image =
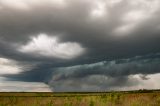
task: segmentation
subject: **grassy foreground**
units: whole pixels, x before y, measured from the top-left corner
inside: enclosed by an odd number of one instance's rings
[[[107,92],[95,93],[97,92],[91,93],[33,93],[35,92],[29,93],[5,93],[1,92],[0,95],[0,106],[160,106],[160,91],[145,91],[141,90],[141,91],[120,92]]]

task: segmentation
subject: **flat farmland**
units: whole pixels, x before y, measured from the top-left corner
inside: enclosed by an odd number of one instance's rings
[[[160,106],[160,91],[158,90],[152,90],[148,91],[144,90],[140,90],[136,91],[132,91],[114,92],[70,92],[66,93],[58,92],[60,93],[50,92],[46,92],[48,93],[42,92],[37,93],[35,92],[1,92],[0,95],[0,106]]]

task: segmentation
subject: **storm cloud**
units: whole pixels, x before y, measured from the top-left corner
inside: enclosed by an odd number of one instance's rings
[[[112,90],[112,88],[116,87],[119,89],[125,87],[129,87],[127,86],[133,87],[142,83],[137,80],[132,76],[137,76],[141,80],[150,80],[150,77],[146,76],[156,74],[160,72],[160,60],[159,55],[153,56],[154,55],[149,55],[144,57],[138,56],[133,58],[123,59],[108,61],[104,61],[96,63],[90,64],[80,65],[68,67],[59,68],[55,70],[52,74],[52,77],[49,83],[53,88],[57,88],[58,91],[63,91],[63,87],[68,91],[87,91],[93,87],[92,91],[104,90],[104,91],[109,89]],[[63,86],[65,85],[66,87]]]
[[[154,0],[150,1],[146,0],[136,0],[132,1],[126,0],[44,0],[0,0],[0,66],[2,67],[0,70],[0,77],[4,77],[8,80],[12,81],[39,82],[48,84],[54,91],[87,91],[104,90],[118,88],[132,87],[136,90],[138,84],[142,84],[143,80],[148,81],[155,79],[156,84],[156,78],[152,78],[148,76],[158,76],[160,68],[160,45],[160,20],[160,0]]]

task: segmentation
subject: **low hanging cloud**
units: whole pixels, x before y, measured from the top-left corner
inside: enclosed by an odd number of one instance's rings
[[[84,48],[80,46],[81,45],[75,42],[59,42],[58,38],[46,35],[47,34],[41,34],[36,37],[32,37],[30,42],[25,45],[21,46],[18,50],[21,52],[31,54],[37,56],[42,56],[54,58],[67,59],[71,59],[83,54],[85,50]]]
[[[157,57],[158,58],[152,58],[152,55],[148,57],[142,56],[144,57],[137,57],[125,59],[121,59],[109,61],[104,61],[96,63],[91,64],[79,65],[69,67],[59,68],[53,73],[59,73],[57,77],[54,78],[57,79],[62,79],[76,77],[74,78],[89,76],[87,75],[92,75],[96,74],[97,75],[101,74],[106,75],[112,77],[125,76],[137,74],[152,74],[159,73],[160,65],[160,60],[159,55],[153,55]]]
[[[121,89],[123,86],[126,90],[130,88],[134,89],[138,86],[143,87],[139,85],[143,82],[145,82],[146,85],[144,87],[148,86],[146,83],[148,79],[152,81],[153,77],[150,77],[150,75],[160,73],[160,68],[159,63],[160,65],[160,60],[159,55],[149,55],[147,56],[138,56],[133,58],[116,60],[110,61],[105,61],[92,64],[78,65],[76,66],[66,67],[54,69],[56,71],[53,71],[51,79],[49,81],[50,86],[59,91],[89,91],[104,90],[117,89]],[[154,87],[157,88],[157,87],[158,86]],[[142,80],[146,80],[146,81],[145,81]]]
[[[52,81],[49,83],[50,87],[53,91],[63,92],[66,91],[66,92],[68,91],[72,92],[77,91],[94,91],[92,92],[99,91],[103,91],[120,90],[130,90],[147,89],[159,89],[160,84],[156,81],[160,80],[159,76],[160,74],[150,74],[148,75],[149,79],[147,80],[143,80],[140,76],[142,75],[140,74],[135,74],[137,75],[133,75],[121,77],[110,77],[103,75],[91,75],[87,77],[85,77],[81,79],[75,79],[77,78],[71,79],[69,78],[65,80]]]

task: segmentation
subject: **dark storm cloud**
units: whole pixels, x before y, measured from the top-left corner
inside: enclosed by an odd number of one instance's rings
[[[58,73],[58,77],[56,77],[57,79],[74,78],[82,78],[91,75],[104,75],[112,77],[126,76],[130,75],[139,74],[152,74],[159,73],[160,65],[159,67],[160,61],[160,57],[156,58],[150,58],[150,56],[147,58],[141,57],[137,57],[126,59],[115,60],[109,61],[104,61],[96,63],[90,64],[80,65],[68,67],[60,68],[56,70],[57,71],[53,73],[53,75],[57,75],[55,74]]]
[[[21,72],[16,75],[6,75],[6,77],[13,80],[46,82],[57,89],[62,89],[59,91],[64,91],[63,87],[67,86],[70,91],[77,89],[77,91],[83,89],[88,90],[94,87],[96,88],[93,90],[109,88],[112,86],[124,86],[130,84],[134,86],[135,82],[130,80],[128,76],[132,75],[141,74],[141,79],[148,80],[147,74],[152,74],[159,73],[159,54],[155,54],[160,52],[160,21],[159,0],[154,0],[150,1],[144,0],[133,0],[135,1],[120,0],[65,0],[61,2],[54,0],[38,1],[26,0],[11,2],[13,1],[3,0],[0,3],[0,57],[15,60],[20,63],[34,64],[35,66],[30,67],[30,70],[23,69],[23,72]],[[46,53],[51,51],[47,42],[51,43],[51,47],[55,46],[52,37],[56,36],[60,40],[56,45],[62,44],[62,48],[67,51],[64,55],[62,49],[58,48],[58,54],[54,55],[53,58],[37,54],[42,52],[48,54]],[[78,53],[77,50],[73,50],[72,49],[73,54],[68,54],[69,53],[66,48],[71,48],[75,42],[80,49],[83,49],[84,53]],[[99,88],[97,88],[98,82],[94,84],[92,80],[97,78],[97,81],[100,81],[103,74],[106,79],[101,83],[105,83]],[[38,38],[43,32],[50,40],[42,41],[44,40]],[[56,56],[64,57],[62,55],[70,56],[70,58],[57,58]],[[28,52],[23,52],[23,47],[27,48]],[[74,53],[77,53],[75,58],[71,58]],[[121,78],[121,84],[116,82]],[[47,45],[41,48],[40,46],[45,44]],[[38,43],[34,43],[36,39]],[[142,57],[134,57],[139,55]],[[76,85],[76,83],[80,83],[80,85]],[[76,88],[80,87],[80,89]]]
[[[137,56],[133,58],[123,59],[114,60],[110,61],[104,61],[96,63],[80,65],[66,67],[52,68],[54,67],[50,64],[45,64],[37,66],[37,68],[33,68],[32,70],[20,73],[17,75],[10,75],[6,76],[11,79],[9,80],[27,81],[34,82],[34,81],[39,82],[44,82],[49,85],[52,90],[57,91],[89,91],[106,90],[110,90],[114,88],[119,88],[137,86],[141,84],[142,83],[138,81],[141,80],[146,80],[146,81],[151,79],[148,75],[160,73],[160,65],[159,67],[160,61],[160,55],[158,54],[150,54],[152,55],[141,56]],[[138,75],[139,79],[133,77],[131,76]]]
[[[112,88],[117,87],[123,87],[128,86],[139,85],[134,83],[138,83],[135,81],[129,81],[127,77],[120,77],[114,78],[98,75],[93,75],[92,77],[92,75],[88,77],[84,77],[83,79],[77,78],[70,79],[69,77],[67,80],[52,81],[48,84],[50,84],[50,88],[55,91],[61,92],[66,91],[70,92],[87,91],[93,92],[98,91],[102,91],[115,90]],[[121,81],[121,83],[118,82]]]
[[[139,79],[144,80],[148,80],[150,79],[147,75],[160,73],[159,72],[160,68],[159,63],[160,65],[160,60],[159,55],[153,56],[154,55],[151,55],[142,57],[141,56],[133,58],[117,60],[109,61],[105,61],[97,63],[91,64],[81,65],[69,67],[59,68],[55,70],[57,71],[53,71],[51,79],[49,81],[50,86],[56,91],[88,91],[105,90],[109,90],[115,87],[123,87],[136,86],[142,83],[140,82],[139,82],[137,78],[133,78],[132,76],[137,75],[139,75]]]
[[[19,39],[24,40],[29,36],[33,36],[34,34],[38,34],[42,32],[50,33],[54,33],[59,32],[59,31],[63,33],[64,30],[68,30],[70,26],[71,27],[70,29],[74,28],[74,25],[82,26],[81,22],[85,23],[84,22],[85,18],[87,15],[87,11],[85,11],[89,9],[86,7],[90,5],[87,4],[89,3],[85,4],[87,2],[75,1],[69,0],[67,3],[67,7],[62,7],[57,8],[56,4],[53,4],[49,1],[42,4],[41,3],[38,5],[34,4],[34,3],[30,5],[29,6],[30,9],[25,11],[20,9],[15,9],[9,8],[1,4],[3,9],[0,11],[1,13],[1,20],[0,18],[1,26],[1,35],[6,38],[11,40],[15,40]],[[73,8],[77,8],[76,10]]]
[[[57,32],[61,40],[68,41],[73,41],[78,42],[88,49],[89,54],[85,57],[89,59],[85,61],[93,62],[100,61],[107,58],[112,58],[110,59],[116,58],[127,57],[146,54],[159,52],[160,48],[159,47],[159,31],[157,28],[159,25],[159,14],[158,16],[159,10],[157,6],[157,9],[153,0],[152,6],[156,9],[154,13],[149,13],[145,16],[139,19],[141,22],[137,21],[138,19],[133,22],[138,24],[131,32],[124,36],[119,32],[116,36],[114,32],[115,29],[124,25],[122,24],[128,23],[129,26],[131,22],[124,22],[122,21],[124,17],[127,17],[126,14],[136,10],[136,5],[132,7],[129,1],[122,1],[116,4],[108,3],[104,9],[107,14],[101,17],[97,17],[91,16],[92,10],[96,9],[99,2],[95,0],[94,1],[86,0],[79,1],[67,0],[64,6],[56,6],[48,1],[44,3],[38,3],[37,5],[33,3],[28,6],[29,10],[18,9],[14,9],[4,5],[5,4],[1,3],[2,8],[0,11],[1,12],[0,19],[0,33],[1,37],[11,42],[15,42],[21,44],[25,44],[29,40],[29,36],[36,36],[40,33],[47,33],[54,36]],[[149,2],[147,0],[146,3],[139,3],[143,6],[138,8],[142,11],[146,12],[150,8],[147,3]],[[135,13],[132,17],[139,17],[139,13]],[[105,3],[103,0],[100,2]],[[147,19],[144,17],[149,17]],[[131,21],[134,19],[129,19]]]

